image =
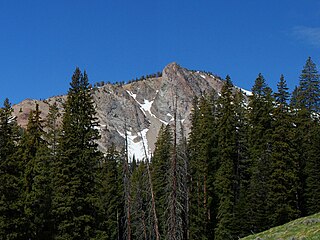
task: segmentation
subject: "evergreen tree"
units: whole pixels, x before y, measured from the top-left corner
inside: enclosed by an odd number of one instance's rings
[[[292,111],[295,111],[300,108],[299,101],[299,88],[296,86],[293,91],[291,95],[290,103],[290,107]]]
[[[320,180],[320,127],[319,122],[314,120],[311,124],[309,130],[311,139],[307,142],[308,144],[305,150],[307,153],[306,163],[304,172],[306,177],[305,184],[304,194],[306,207],[306,214],[309,215],[316,213],[320,211],[320,188],[319,184]]]
[[[189,141],[188,145],[190,157],[190,172],[191,176],[189,206],[190,204],[189,219],[190,226],[189,229],[189,235],[190,239],[209,239],[213,238],[213,231],[215,224],[215,220],[216,198],[214,194],[213,179],[210,177],[216,173],[216,155],[215,157],[216,146],[215,119],[213,110],[214,108],[214,103],[206,97],[201,97],[199,104],[195,98],[192,116],[192,123],[191,132],[189,136]]]
[[[235,197],[234,216],[233,228],[234,234],[238,237],[244,237],[247,233],[246,225],[243,224],[244,220],[244,216],[246,216],[246,210],[248,189],[250,184],[250,161],[248,155],[248,116],[247,103],[244,94],[241,90],[236,90],[234,95],[235,115],[235,133],[237,154],[237,158],[235,162],[235,189],[234,193]]]
[[[298,207],[303,217],[307,214],[306,193],[306,177],[307,179],[306,165],[308,161],[311,147],[312,137],[312,129],[314,129],[314,123],[311,118],[310,113],[303,105],[301,108],[291,108],[292,112],[294,131],[293,142],[295,150],[298,160],[298,174],[300,186],[298,190]]]
[[[289,111],[288,100],[289,95],[287,85],[282,74],[278,86],[278,92],[274,94],[276,103],[273,113],[274,118],[272,139],[273,145],[271,157],[271,162],[270,189],[268,202],[270,211],[269,219],[271,220],[271,225],[274,226],[281,225],[298,217],[299,216],[298,203],[298,199],[297,197],[299,188],[298,169],[298,158],[293,141],[294,134],[292,118]]]
[[[26,194],[30,193],[32,189],[33,181],[35,174],[33,170],[35,163],[35,157],[39,148],[43,145],[45,145],[44,141],[42,137],[44,132],[42,128],[42,120],[40,116],[39,106],[36,104],[36,111],[31,110],[29,116],[28,120],[27,129],[23,137],[23,140],[21,145],[22,151],[22,156],[24,163],[26,167],[24,175],[24,184]]]
[[[295,114],[296,133],[295,137],[296,149],[299,155],[299,177],[302,187],[300,192],[299,190],[299,205],[302,215],[311,214],[317,211],[316,205],[318,201],[317,183],[319,176],[317,172],[317,155],[318,157],[317,137],[319,124],[317,119],[315,117],[314,112],[319,112],[320,92],[320,83],[318,71],[315,64],[309,56],[301,73],[299,87],[297,87],[291,101],[293,103],[297,102],[294,110]]]
[[[286,112],[287,110],[288,112],[288,102],[290,95],[288,91],[288,89],[286,81],[283,75],[281,73],[280,80],[277,85],[277,88],[278,92],[274,93],[274,96],[276,101],[277,107]]]
[[[215,184],[219,200],[217,219],[218,220],[215,232],[215,239],[219,240],[228,239],[233,239],[235,235],[233,223],[234,223],[235,206],[238,187],[237,178],[238,166],[236,132],[236,121],[234,97],[232,92],[233,88],[233,85],[229,76],[227,76],[221,91],[221,96],[218,101],[220,108],[218,122],[218,141],[219,163],[219,167],[216,175]]]
[[[252,89],[253,94],[250,99],[249,106],[250,111],[249,114],[249,122],[250,126],[248,136],[249,141],[248,143],[249,163],[250,167],[249,171],[250,175],[250,180],[247,196],[246,214],[244,217],[244,222],[247,227],[248,233],[253,232],[259,232],[268,228],[270,224],[268,217],[267,198],[269,191],[269,181],[271,166],[270,167],[271,161],[272,141],[271,137],[272,133],[272,120],[273,104],[272,91],[267,85],[263,76],[259,74]]]
[[[23,218],[22,186],[20,180],[22,176],[22,165],[19,158],[16,153],[17,151],[17,143],[19,143],[19,136],[18,127],[15,120],[12,115],[13,109],[12,109],[8,99],[4,100],[4,105],[0,110],[0,239],[24,239],[25,237],[23,230],[25,222]]]
[[[206,215],[203,210],[203,198],[201,198],[200,193],[202,191],[200,183],[202,183],[200,173],[198,170],[199,168],[197,165],[200,154],[199,149],[198,143],[200,142],[200,125],[199,127],[200,115],[199,100],[196,96],[193,101],[193,106],[191,114],[191,131],[189,135],[188,144],[188,148],[190,159],[189,166],[190,164],[190,177],[189,190],[190,194],[189,205],[189,227],[188,231],[189,239],[206,239],[205,224]]]
[[[104,159],[101,171],[101,178],[102,184],[100,201],[103,206],[103,211],[104,212],[100,213],[103,226],[102,225],[102,229],[105,230],[105,239],[122,239],[122,224],[121,224],[123,216],[123,190],[121,182],[122,178],[119,174],[119,170],[122,166],[121,162],[121,158],[120,154],[116,150],[113,144],[108,150]]]
[[[47,129],[45,138],[51,151],[51,154],[54,161],[56,159],[58,142],[58,138],[60,134],[60,130],[59,121],[60,115],[57,103],[55,101],[55,103],[49,106],[49,110],[48,115],[46,119],[46,127]]]
[[[52,224],[50,215],[51,199],[51,188],[50,173],[51,171],[49,163],[50,159],[48,148],[46,143],[43,139],[44,136],[43,123],[40,114],[38,103],[35,110],[30,112],[29,119],[26,132],[25,132],[21,146],[22,152],[22,157],[25,165],[23,182],[24,190],[24,203],[25,215],[28,220],[27,233],[28,238],[33,239],[51,239]]]
[[[320,103],[320,83],[319,74],[315,63],[312,60],[310,56],[307,60],[305,65],[301,73],[300,78],[300,83],[299,90],[298,99],[300,106],[304,106],[305,107],[310,111],[319,111]]]
[[[292,111],[294,115],[295,134],[294,138],[295,148],[299,159],[298,163],[299,169],[298,174],[301,187],[298,194],[299,209],[302,215],[309,214],[314,211],[309,208],[314,209],[313,204],[313,198],[318,194],[312,191],[316,191],[315,182],[318,176],[314,170],[316,167],[317,146],[316,138],[318,125],[318,121],[316,121],[314,112],[318,112],[319,110],[320,92],[319,87],[319,75],[315,64],[309,56],[301,73],[299,86],[294,89],[291,100]]]
[[[167,204],[168,192],[167,188],[168,184],[167,181],[170,162],[172,150],[172,136],[171,129],[169,125],[162,125],[159,131],[157,141],[155,144],[155,149],[154,154],[152,160],[152,180],[155,198],[156,208],[157,214],[159,221],[159,225],[160,235],[164,240],[166,231],[166,211],[168,207]]]
[[[96,220],[97,213],[97,165],[101,159],[101,155],[97,148],[96,140],[100,137],[97,129],[98,123],[95,115],[95,111],[86,72],[83,75],[77,67],[71,81],[70,87],[65,105],[65,111],[62,123],[62,134],[59,139],[58,150],[58,157],[54,165],[55,175],[53,179],[53,186],[52,213],[55,217],[55,228],[54,235],[55,239],[91,239],[95,237],[98,224]]]

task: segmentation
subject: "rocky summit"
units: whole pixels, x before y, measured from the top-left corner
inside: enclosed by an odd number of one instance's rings
[[[109,146],[113,143],[119,148],[123,147],[127,135],[129,156],[141,159],[146,156],[150,156],[154,149],[158,132],[162,124],[174,124],[174,113],[176,109],[178,127],[183,126],[186,135],[190,132],[190,117],[192,106],[192,102],[195,96],[200,96],[206,93],[210,93],[214,91],[218,94],[220,93],[223,83],[222,79],[209,73],[200,71],[192,71],[182,67],[175,63],[171,63],[164,68],[160,76],[151,77],[125,84],[105,84],[101,86],[92,88],[97,115],[100,124],[99,129],[101,137],[98,143],[101,150],[105,152]],[[66,99],[66,96],[57,96],[42,100],[35,100],[27,99],[13,106],[14,112],[18,122],[23,127],[27,126],[28,116],[31,110],[35,109],[35,105],[38,104],[41,111],[41,118],[46,119],[49,109],[49,105],[56,102],[62,114],[63,112],[63,103]],[[245,90],[243,94],[249,94]]]

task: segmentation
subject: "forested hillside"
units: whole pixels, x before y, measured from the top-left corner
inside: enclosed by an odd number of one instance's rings
[[[231,78],[227,75],[220,92],[213,90],[194,98],[191,113],[191,127],[189,135],[179,119],[179,93],[172,97],[172,122],[161,126],[155,145],[155,149],[150,158],[144,145],[141,160],[128,155],[128,137],[125,130],[125,141],[120,152],[111,141],[107,153],[98,151],[99,124],[87,74],[77,68],[73,74],[65,104],[61,124],[59,124],[59,112],[56,103],[50,106],[48,117],[42,120],[38,105],[30,112],[26,128],[20,128],[12,114],[13,110],[7,98],[0,112],[0,239],[55,239],[59,240],[82,239],[185,239],[212,239],[217,240],[236,239],[280,225],[300,217],[320,212],[320,126],[319,122],[320,100],[320,79],[315,63],[309,57],[300,75],[300,83],[290,95],[284,75],[280,76],[276,91],[272,91],[262,74],[258,74],[248,100],[241,90],[234,87]]]

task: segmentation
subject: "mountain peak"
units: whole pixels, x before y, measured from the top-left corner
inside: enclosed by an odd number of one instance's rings
[[[180,67],[180,65],[176,62],[172,62],[168,64],[167,64],[165,68],[165,69],[168,68],[172,68],[172,69]]]
[[[170,72],[177,72],[181,70],[182,69],[180,65],[175,62],[171,62],[173,63],[169,63],[168,66],[167,64],[163,70],[163,74]]]
[[[93,98],[95,102],[97,115],[100,124],[99,129],[101,137],[98,143],[101,150],[106,151],[109,146],[113,143],[121,149],[124,144],[124,136],[128,137],[128,145],[130,157],[134,156],[140,159],[145,157],[145,148],[148,156],[154,150],[155,144],[159,130],[162,124],[174,124],[174,110],[173,103],[177,100],[176,106],[177,114],[177,121],[183,125],[186,136],[189,132],[191,126],[190,115],[192,107],[192,102],[195,96],[199,96],[214,91],[218,94],[221,90],[223,83],[219,78],[208,73],[197,71],[191,71],[182,67],[173,61],[164,68],[161,77],[151,77],[141,81],[136,81],[123,85],[119,84],[112,85],[108,84],[93,89]],[[37,102],[42,113],[41,117],[45,119],[49,109],[49,105],[55,102],[57,103],[61,112],[63,112],[63,103],[67,97],[60,96],[41,101],[26,100],[13,106],[14,110],[14,114],[17,118],[19,124],[25,127],[31,109],[34,109]]]

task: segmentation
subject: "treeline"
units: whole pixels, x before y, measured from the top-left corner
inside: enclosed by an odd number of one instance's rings
[[[162,77],[162,72],[159,72],[151,74],[143,75],[141,77],[133,79],[127,82],[129,83],[141,81],[146,80],[151,78],[155,78]]]
[[[129,80],[130,81],[127,81],[128,84],[135,82],[146,80],[151,78],[155,78],[162,77],[162,72],[157,72],[152,74],[142,75],[141,77]],[[110,84],[122,86],[126,83],[125,81],[118,81],[111,83],[110,81],[104,82],[106,81],[102,81],[100,82],[96,82],[93,86],[94,89],[98,87],[102,87],[107,84]],[[92,88],[92,85],[89,85],[90,88]]]
[[[257,78],[248,101],[240,91],[235,89],[228,75],[220,94],[214,92],[194,99],[190,135],[185,137],[183,126],[178,125],[176,107],[173,106],[175,120],[172,125],[161,126],[152,159],[128,159],[125,145],[122,152],[111,146],[105,155],[98,151],[96,141],[99,137],[98,126],[87,75],[76,68],[71,81],[61,127],[58,123],[58,107],[52,104],[48,117],[45,121],[41,119],[38,107],[31,112],[26,130],[19,128],[12,116],[12,109],[7,99],[0,111],[0,239],[155,239],[214,239],[219,240],[234,239],[284,223],[299,217],[320,211],[320,130],[319,119],[320,101],[319,76],[315,65],[309,57],[302,71],[299,85],[290,95],[283,75],[279,79],[277,92],[273,92],[260,73]]]

